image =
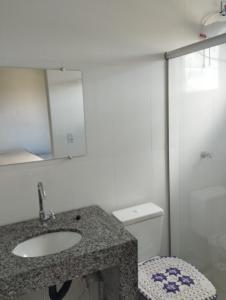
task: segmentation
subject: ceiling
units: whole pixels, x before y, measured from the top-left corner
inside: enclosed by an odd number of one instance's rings
[[[18,64],[29,61],[43,63],[65,62],[66,64],[87,63],[114,63],[128,59],[137,59],[176,48],[198,40],[199,25],[202,17],[207,13],[218,8],[219,0],[89,0],[0,0],[0,59],[1,65],[6,65],[12,62]]]

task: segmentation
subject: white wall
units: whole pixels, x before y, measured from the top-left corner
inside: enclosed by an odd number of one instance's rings
[[[48,115],[48,110],[44,70],[24,69],[2,68],[0,71],[0,139],[0,152],[17,149],[24,149],[35,154],[49,153],[51,151]]]
[[[59,212],[92,204],[98,204],[109,212],[119,208],[147,201],[152,201],[160,205],[167,213],[166,200],[165,142],[165,85],[164,61],[161,56],[152,59],[136,62],[127,65],[99,67],[91,69],[84,69],[84,93],[86,120],[87,142],[87,156],[70,160],[63,160],[5,167],[0,168],[0,181],[1,199],[0,224],[4,224],[38,216],[37,182],[41,180],[45,184],[48,196],[45,206]],[[162,248],[162,254],[167,254],[168,238],[166,220]]]
[[[5,199],[2,199],[1,216],[0,224],[11,222],[37,216],[38,208],[36,185],[39,179],[45,183],[49,196],[47,205],[58,211],[69,209],[96,203],[109,211],[140,202],[151,200],[165,207],[165,118],[164,62],[162,58],[154,58],[156,59],[122,66],[107,66],[84,70],[84,85],[87,138],[87,156],[80,158],[76,158],[71,161],[63,160],[5,167],[0,168],[0,190]],[[18,202],[17,210],[11,206]],[[159,88],[159,82],[161,83],[163,88]],[[8,189],[13,185],[16,189]],[[20,191],[18,195],[17,186]]]

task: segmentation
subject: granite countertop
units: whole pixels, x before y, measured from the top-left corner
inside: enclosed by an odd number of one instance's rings
[[[49,223],[47,227],[41,226],[38,219],[34,219],[0,227],[0,296],[8,299],[12,299],[21,295],[53,285],[62,283],[68,280],[100,270],[119,265],[128,254],[130,246],[134,255],[137,248],[137,242],[135,238],[125,230],[123,226],[99,207],[96,205],[76,210],[60,213],[56,215],[56,220]],[[44,233],[53,232],[63,230],[79,232],[82,236],[81,241],[73,247],[57,254],[32,258],[26,258],[15,256],[11,251],[21,242]]]

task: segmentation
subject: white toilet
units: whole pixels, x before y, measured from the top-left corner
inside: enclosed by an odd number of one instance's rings
[[[188,263],[181,259],[173,257],[162,257],[158,256],[160,252],[162,237],[162,233],[164,213],[163,209],[153,203],[149,202],[144,204],[123,209],[113,212],[113,216],[124,225],[129,232],[138,239],[138,275],[140,296],[145,299],[156,300],[182,300],[213,300],[217,299],[215,288],[204,275],[200,273],[197,269]]]

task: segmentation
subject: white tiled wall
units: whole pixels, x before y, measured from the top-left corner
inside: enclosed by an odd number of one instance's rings
[[[124,207],[148,201],[155,202],[167,211],[166,198],[165,141],[165,75],[164,62],[162,58],[117,66],[100,67],[91,69],[84,69],[84,91],[88,153],[85,157],[34,164],[0,167],[0,181],[1,199],[0,224],[5,224],[38,216],[37,182],[41,180],[45,185],[48,196],[45,204],[47,208],[51,208],[57,212],[94,204],[98,204],[109,212]],[[162,254],[168,254],[168,240],[167,215],[165,215],[164,235],[162,241]],[[39,298],[39,294],[26,297],[22,300]]]

